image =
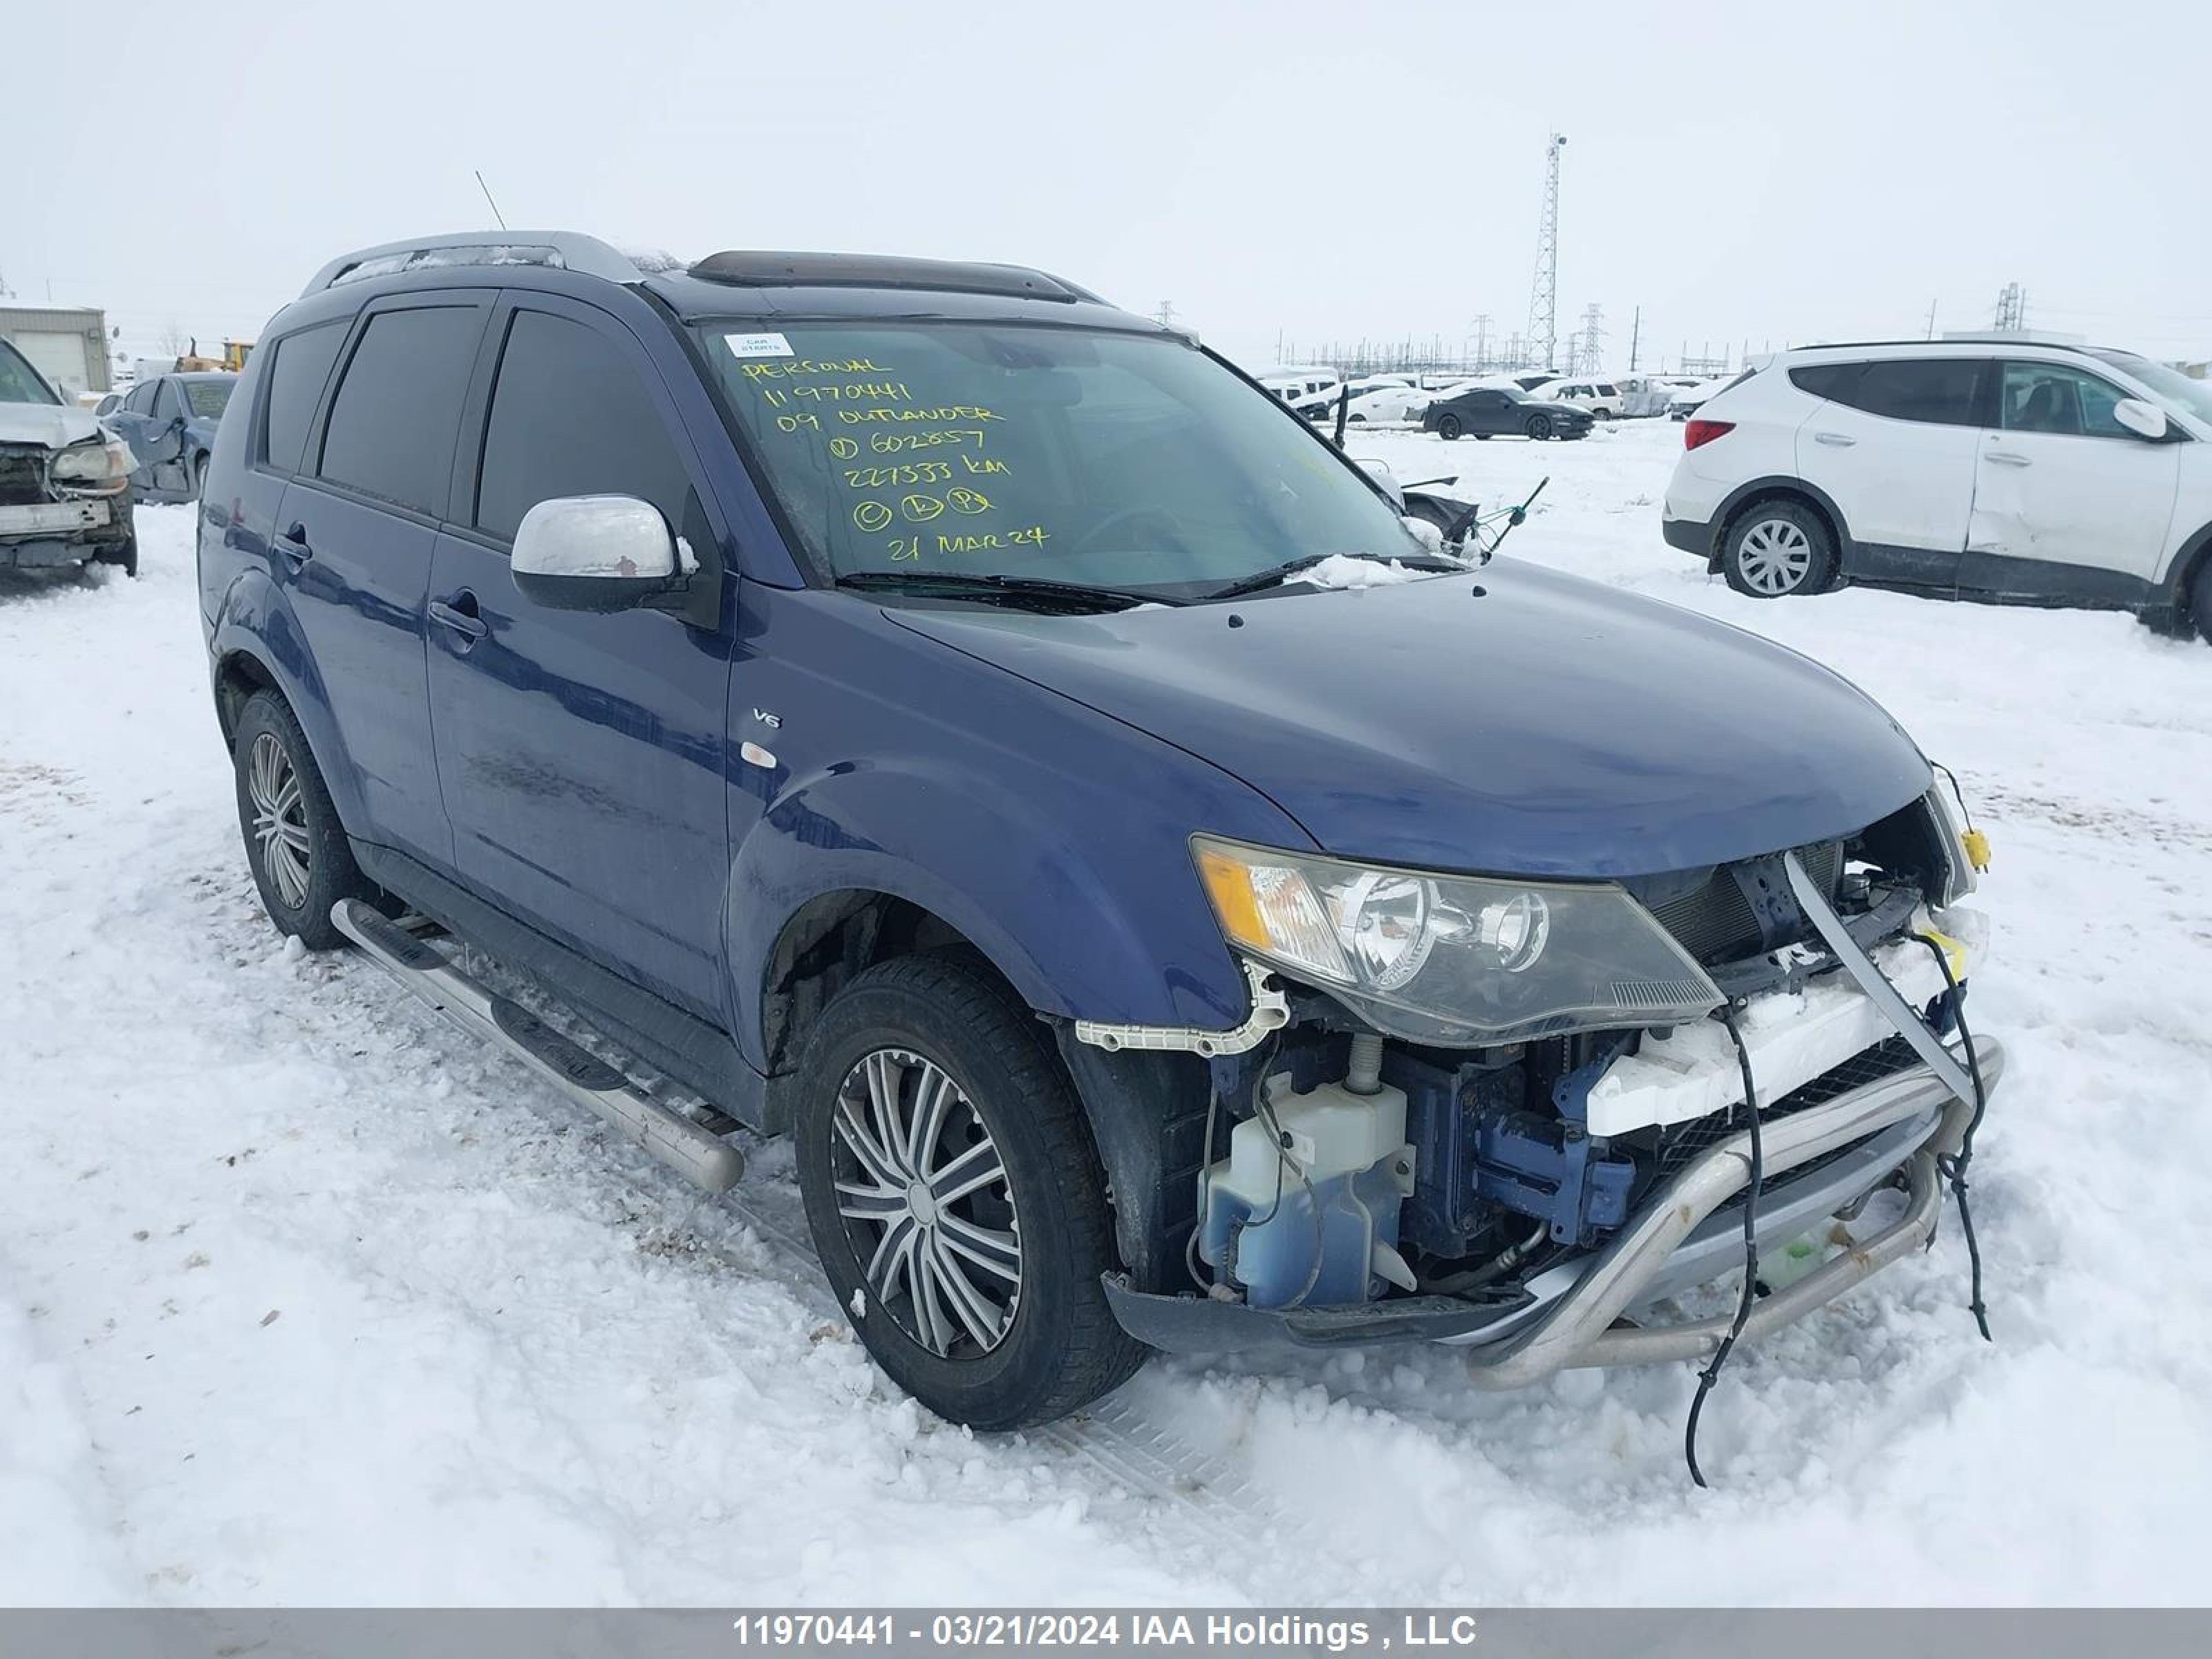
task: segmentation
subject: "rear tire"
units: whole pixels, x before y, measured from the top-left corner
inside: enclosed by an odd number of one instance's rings
[[[1462,435],[1464,427],[1459,416],[1453,414],[1446,414],[1438,420],[1437,429],[1439,436],[1447,441],[1456,441]]]
[[[2201,558],[2190,586],[2189,594],[2190,613],[2198,636],[2208,644],[2212,644],[2212,553]]]
[[[1753,598],[1772,599],[1822,592],[1831,585],[1836,569],[1833,538],[1826,523],[1811,508],[1792,501],[1771,501],[1755,504],[1741,514],[1727,530],[1721,563],[1728,584],[1737,592]]]
[[[296,717],[280,696],[264,690],[249,698],[240,712],[233,738],[237,800],[248,861],[265,908],[277,927],[317,951],[337,948],[347,942],[330,920],[334,903],[349,897],[376,902],[381,895],[356,864],[342,826]]]
[[[883,963],[857,978],[825,1011],[802,1061],[794,1146],[808,1221],[821,1261],[863,1345],[891,1380],[939,1416],[986,1431],[1050,1423],[1105,1394],[1134,1373],[1147,1352],[1119,1328],[1106,1301],[1100,1276],[1119,1267],[1102,1170],[1074,1094],[1033,1015],[994,976],[954,955],[929,954]]]
[[[201,453],[195,456],[190,470],[191,499],[195,502],[202,501],[209,459],[208,454]]]

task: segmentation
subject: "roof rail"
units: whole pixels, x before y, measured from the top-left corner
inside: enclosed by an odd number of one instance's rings
[[[643,275],[635,263],[605,241],[577,232],[499,231],[422,236],[358,250],[334,259],[321,269],[303,291],[303,298],[344,283],[435,265],[533,265],[564,269],[617,283],[635,283]]]
[[[1947,331],[1933,338],[1925,337],[1810,341],[1784,348],[1788,352],[1883,348],[1926,348],[1948,345],[1987,344],[2029,346],[2081,350],[2094,350],[2085,336],[2024,331]]]

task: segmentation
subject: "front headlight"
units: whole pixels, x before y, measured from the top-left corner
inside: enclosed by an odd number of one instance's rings
[[[63,485],[99,487],[116,484],[127,478],[132,469],[131,453],[121,442],[112,439],[95,443],[79,444],[58,453],[50,465],[50,477]]]
[[[1559,884],[1376,868],[1195,836],[1192,844],[1200,876],[1224,933],[1233,945],[1340,1000],[1385,1032],[1413,1041],[1448,1044],[1497,1043],[1589,1029],[1680,1023],[1704,1016],[1723,1000],[1704,970],[1638,902],[1613,884]]]

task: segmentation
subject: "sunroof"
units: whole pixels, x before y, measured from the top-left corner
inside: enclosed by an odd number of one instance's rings
[[[1015,266],[873,255],[743,251],[717,252],[690,265],[688,273],[695,278],[736,286],[829,286],[951,291],[1071,302],[1084,297],[1079,291],[1042,272]]]

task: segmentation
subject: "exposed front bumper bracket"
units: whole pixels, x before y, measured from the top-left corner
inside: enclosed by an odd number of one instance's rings
[[[1906,1003],[1852,935],[1793,850],[1782,855],[1792,892],[1808,918],[1852,978],[1957,1099],[1971,1105],[1974,1100],[1973,1085],[1968,1072],[1915,1010]]]
[[[1085,1020],[1076,1020],[1073,1031],[1079,1041],[1112,1052],[1124,1049],[1195,1053],[1206,1058],[1242,1054],[1258,1045],[1266,1036],[1288,1024],[1290,1014],[1286,994],[1263,967],[1247,960],[1243,964],[1252,994],[1251,1012],[1243,1023],[1225,1031],[1196,1028],[1120,1024]]]

